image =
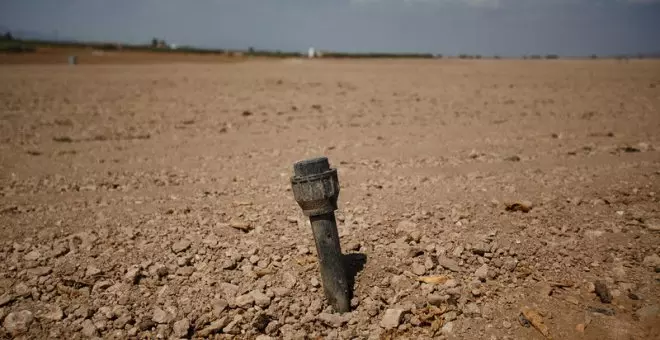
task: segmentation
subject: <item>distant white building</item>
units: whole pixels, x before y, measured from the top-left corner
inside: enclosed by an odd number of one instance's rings
[[[316,56],[316,52],[314,48],[312,47],[311,46],[308,50],[308,58],[314,58]]]

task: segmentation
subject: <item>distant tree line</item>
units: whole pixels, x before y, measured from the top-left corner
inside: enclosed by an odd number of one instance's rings
[[[460,59],[482,59],[482,56],[477,54],[478,55],[463,54],[459,54],[458,57]]]
[[[429,53],[355,53],[333,52],[327,52],[323,54],[324,57],[335,58],[402,58],[423,59],[440,58],[443,56],[435,56]]]
[[[151,47],[154,48],[164,48],[168,47],[168,46],[165,40],[156,38],[154,36],[151,41]]]
[[[276,50],[264,50],[256,49],[253,47],[248,47],[247,51],[244,52],[245,55],[259,57],[269,57],[280,58],[299,57],[303,54],[299,52],[295,52]]]
[[[36,47],[30,44],[27,44],[19,40],[15,39],[11,32],[6,32],[0,36],[0,53],[25,53],[32,52],[36,51]]]

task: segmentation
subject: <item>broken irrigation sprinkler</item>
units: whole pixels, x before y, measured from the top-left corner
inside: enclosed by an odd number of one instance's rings
[[[334,212],[337,208],[337,200],[339,192],[339,183],[336,169],[331,169],[327,157],[319,157],[298,162],[294,164],[294,175],[291,180],[293,194],[296,201],[302,209],[304,214],[309,217],[316,245],[324,291],[327,299],[336,311],[343,313],[350,311],[350,292],[339,241],[339,237]]]

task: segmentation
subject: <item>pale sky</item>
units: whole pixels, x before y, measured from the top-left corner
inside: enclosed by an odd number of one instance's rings
[[[359,52],[427,52],[453,55],[461,53],[491,55],[551,54],[576,55],[660,52],[660,0],[0,0],[0,30],[37,32],[81,40],[96,40],[144,43],[157,36],[171,43],[219,48],[246,49],[251,46],[258,49],[276,49],[302,52],[311,46],[327,50]]]

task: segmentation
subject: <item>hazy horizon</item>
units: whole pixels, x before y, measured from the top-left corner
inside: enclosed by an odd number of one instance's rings
[[[92,41],[115,41],[127,43],[147,43],[155,36],[170,43],[210,48],[243,49],[249,48],[290,51],[303,51],[312,46],[324,50],[352,52],[437,53],[450,55],[471,54],[511,56],[533,54],[586,55],[595,54],[606,55],[660,52],[660,0],[321,0],[317,1],[283,0],[276,2],[261,0],[199,0],[191,3],[174,0],[61,0],[56,2],[44,0],[24,0],[20,1],[0,1],[0,28],[17,32],[26,31],[72,39]]]

